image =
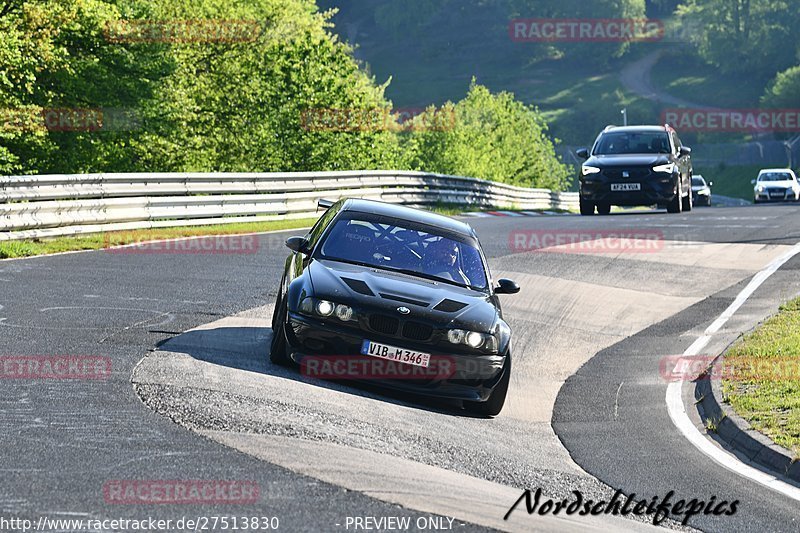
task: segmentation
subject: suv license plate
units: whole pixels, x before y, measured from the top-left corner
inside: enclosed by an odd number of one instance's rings
[[[612,183],[611,186],[611,191],[641,191],[641,183]]]

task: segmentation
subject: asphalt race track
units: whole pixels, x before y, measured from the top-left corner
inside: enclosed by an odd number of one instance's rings
[[[667,382],[658,372],[662,357],[680,354],[731,302],[752,276],[800,240],[800,210],[792,205],[702,209],[679,215],[640,211],[603,217],[555,216],[468,219],[480,235],[495,278],[514,278],[523,287],[520,295],[502,296],[505,316],[514,329],[514,371],[507,406],[497,419],[470,418],[453,404],[406,397],[363,386],[313,380],[266,362],[272,304],[287,250],[280,243],[294,231],[259,236],[258,254],[111,253],[106,250],[0,262],[0,330],[4,355],[90,355],[111,357],[114,371],[108,380],[4,380],[0,414],[3,480],[0,490],[2,514],[27,517],[114,517],[175,519],[193,515],[278,516],[283,531],[346,531],[347,517],[455,518],[452,530],[593,531],[652,529],[648,522],[603,516],[562,518],[529,516],[521,506],[507,523],[502,517],[525,488],[541,488],[548,497],[561,498],[578,489],[591,498],[608,497],[617,489],[648,499],[674,490],[679,497],[741,501],[735,516],[697,516],[688,524],[703,531],[798,531],[799,503],[720,467],[683,438],[668,417],[665,401]],[[258,502],[245,505],[126,505],[105,501],[103,488],[110,480],[250,480],[261,488]],[[712,355],[800,292],[799,259],[792,259],[758,290],[707,349]],[[602,248],[530,250],[531,236],[622,231],[642,231],[657,236],[654,247],[634,253]]]

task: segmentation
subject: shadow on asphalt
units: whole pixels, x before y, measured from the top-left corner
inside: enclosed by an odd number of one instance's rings
[[[432,412],[469,418],[487,418],[464,411],[460,401],[433,398],[425,396],[396,391],[368,383],[351,381],[331,381],[303,376],[298,366],[286,367],[273,364],[269,361],[269,348],[272,335],[272,328],[260,327],[219,327],[211,329],[189,331],[160,343],[158,350],[185,354],[197,360],[238,370],[273,376],[317,387],[372,399],[383,402]]]

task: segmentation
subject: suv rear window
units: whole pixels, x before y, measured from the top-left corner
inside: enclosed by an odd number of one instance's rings
[[[669,136],[666,132],[609,132],[603,134],[596,144],[593,153],[595,155],[632,154],[669,154],[671,151]]]

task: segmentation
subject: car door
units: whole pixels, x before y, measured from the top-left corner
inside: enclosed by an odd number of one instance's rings
[[[691,191],[691,164],[690,155],[682,156],[680,152],[682,144],[676,132],[672,131],[670,134],[672,139],[675,152],[674,152],[673,156],[679,169],[682,185],[682,191]]]

